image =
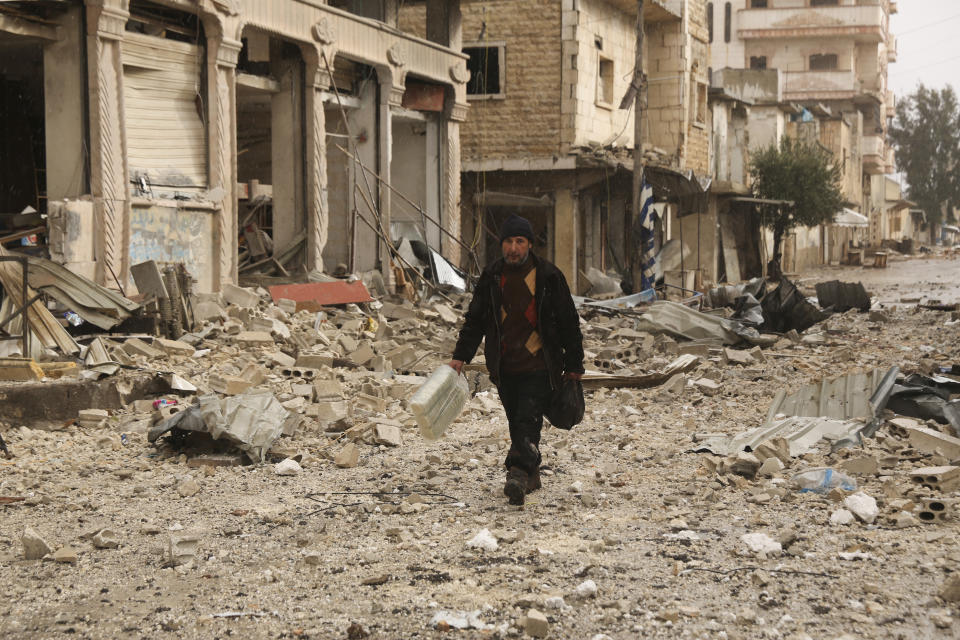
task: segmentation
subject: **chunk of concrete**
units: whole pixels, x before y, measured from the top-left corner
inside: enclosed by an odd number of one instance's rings
[[[844,506],[860,520],[865,523],[872,524],[876,519],[879,514],[879,510],[876,500],[872,497],[862,492],[858,492],[845,498],[844,502]]]
[[[960,458],[960,439],[933,430],[925,427],[907,429],[910,444],[920,452],[930,454],[941,454],[950,460],[954,460]]]
[[[192,356],[195,351],[194,347],[179,340],[172,340],[161,338],[156,338],[154,344],[169,355]]]
[[[751,453],[741,451],[734,457],[727,459],[727,466],[730,472],[748,479],[751,479],[755,477],[762,464],[758,458]]]
[[[527,635],[538,638],[545,638],[549,633],[549,623],[545,615],[541,612],[535,609],[529,609],[525,617],[524,626],[524,630]]]
[[[24,531],[21,537],[21,543],[23,547],[24,558],[28,560],[36,560],[41,559],[48,554],[52,552],[52,549],[48,542],[33,528],[27,527]]]
[[[229,304],[233,304],[242,308],[250,308],[255,307],[259,304],[260,298],[254,291],[228,283],[222,284],[221,294],[224,300]]]
[[[375,425],[375,439],[377,443],[389,446],[398,446],[402,445],[402,431],[397,427],[392,425],[380,424]]]
[[[337,467],[344,468],[353,468],[357,466],[359,461],[359,449],[356,444],[352,442],[348,442],[335,456],[334,462]]]
[[[879,462],[876,456],[865,455],[848,459],[843,461],[840,466],[849,473],[856,475],[877,475],[879,468]]]
[[[164,352],[149,345],[139,338],[131,338],[125,341],[122,348],[128,354],[132,356],[143,356],[149,359],[159,358],[165,356]],[[194,352],[191,349],[191,354]]]
[[[37,381],[44,377],[43,369],[31,358],[6,358],[0,358],[0,380],[5,381]]]
[[[269,332],[261,331],[242,331],[233,336],[233,340],[241,344],[250,346],[263,345],[270,345],[274,344],[274,338]]]
[[[208,386],[215,392],[225,395],[238,395],[254,386],[252,382],[236,376],[212,374],[207,378]]]
[[[167,543],[166,554],[166,562],[171,566],[178,566],[186,564],[195,559],[200,539],[198,534],[185,532],[179,532],[169,536]]]

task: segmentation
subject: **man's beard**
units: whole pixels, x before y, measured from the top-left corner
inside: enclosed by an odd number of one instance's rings
[[[524,264],[529,257],[529,250],[521,257],[504,256],[505,261],[507,265],[514,266],[520,266]]]

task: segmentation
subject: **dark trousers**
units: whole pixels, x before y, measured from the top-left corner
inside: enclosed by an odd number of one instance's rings
[[[541,460],[539,445],[544,412],[548,406],[551,395],[551,388],[549,376],[545,370],[536,372],[513,374],[506,373],[502,375],[498,390],[509,424],[511,446],[505,461],[506,468],[519,467],[530,473],[538,470]]]

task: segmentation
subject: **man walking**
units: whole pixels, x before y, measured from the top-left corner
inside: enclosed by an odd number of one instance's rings
[[[579,318],[564,276],[557,267],[531,251],[534,236],[530,221],[512,214],[503,225],[500,236],[503,257],[495,261],[482,272],[464,320],[450,366],[460,373],[464,363],[473,359],[481,339],[485,339],[484,353],[490,378],[497,387],[509,424],[511,446],[506,459],[507,477],[504,492],[511,504],[522,505],[526,494],[541,488],[539,468],[541,460],[539,447],[543,416],[554,390],[559,388],[564,378],[580,379],[583,372],[583,349]]]

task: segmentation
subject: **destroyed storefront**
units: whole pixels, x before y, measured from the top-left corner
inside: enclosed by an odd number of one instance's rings
[[[396,12],[383,7],[357,15],[351,3],[318,4],[300,0],[270,2],[91,0],[87,2],[10,2],[0,5],[0,79],[4,89],[3,205],[0,236],[5,243],[48,244],[50,257],[76,273],[129,294],[137,292],[129,268],[150,259],[161,265],[185,263],[200,291],[213,291],[245,274],[281,276],[333,270],[341,263],[352,271],[380,269],[390,281],[389,254],[382,238],[397,239],[399,225],[409,223],[430,247],[457,262],[459,246],[439,231],[459,228],[459,123],[465,116],[466,57],[461,54],[458,3],[427,10],[429,41],[396,30]],[[391,187],[415,205],[399,203]]]

